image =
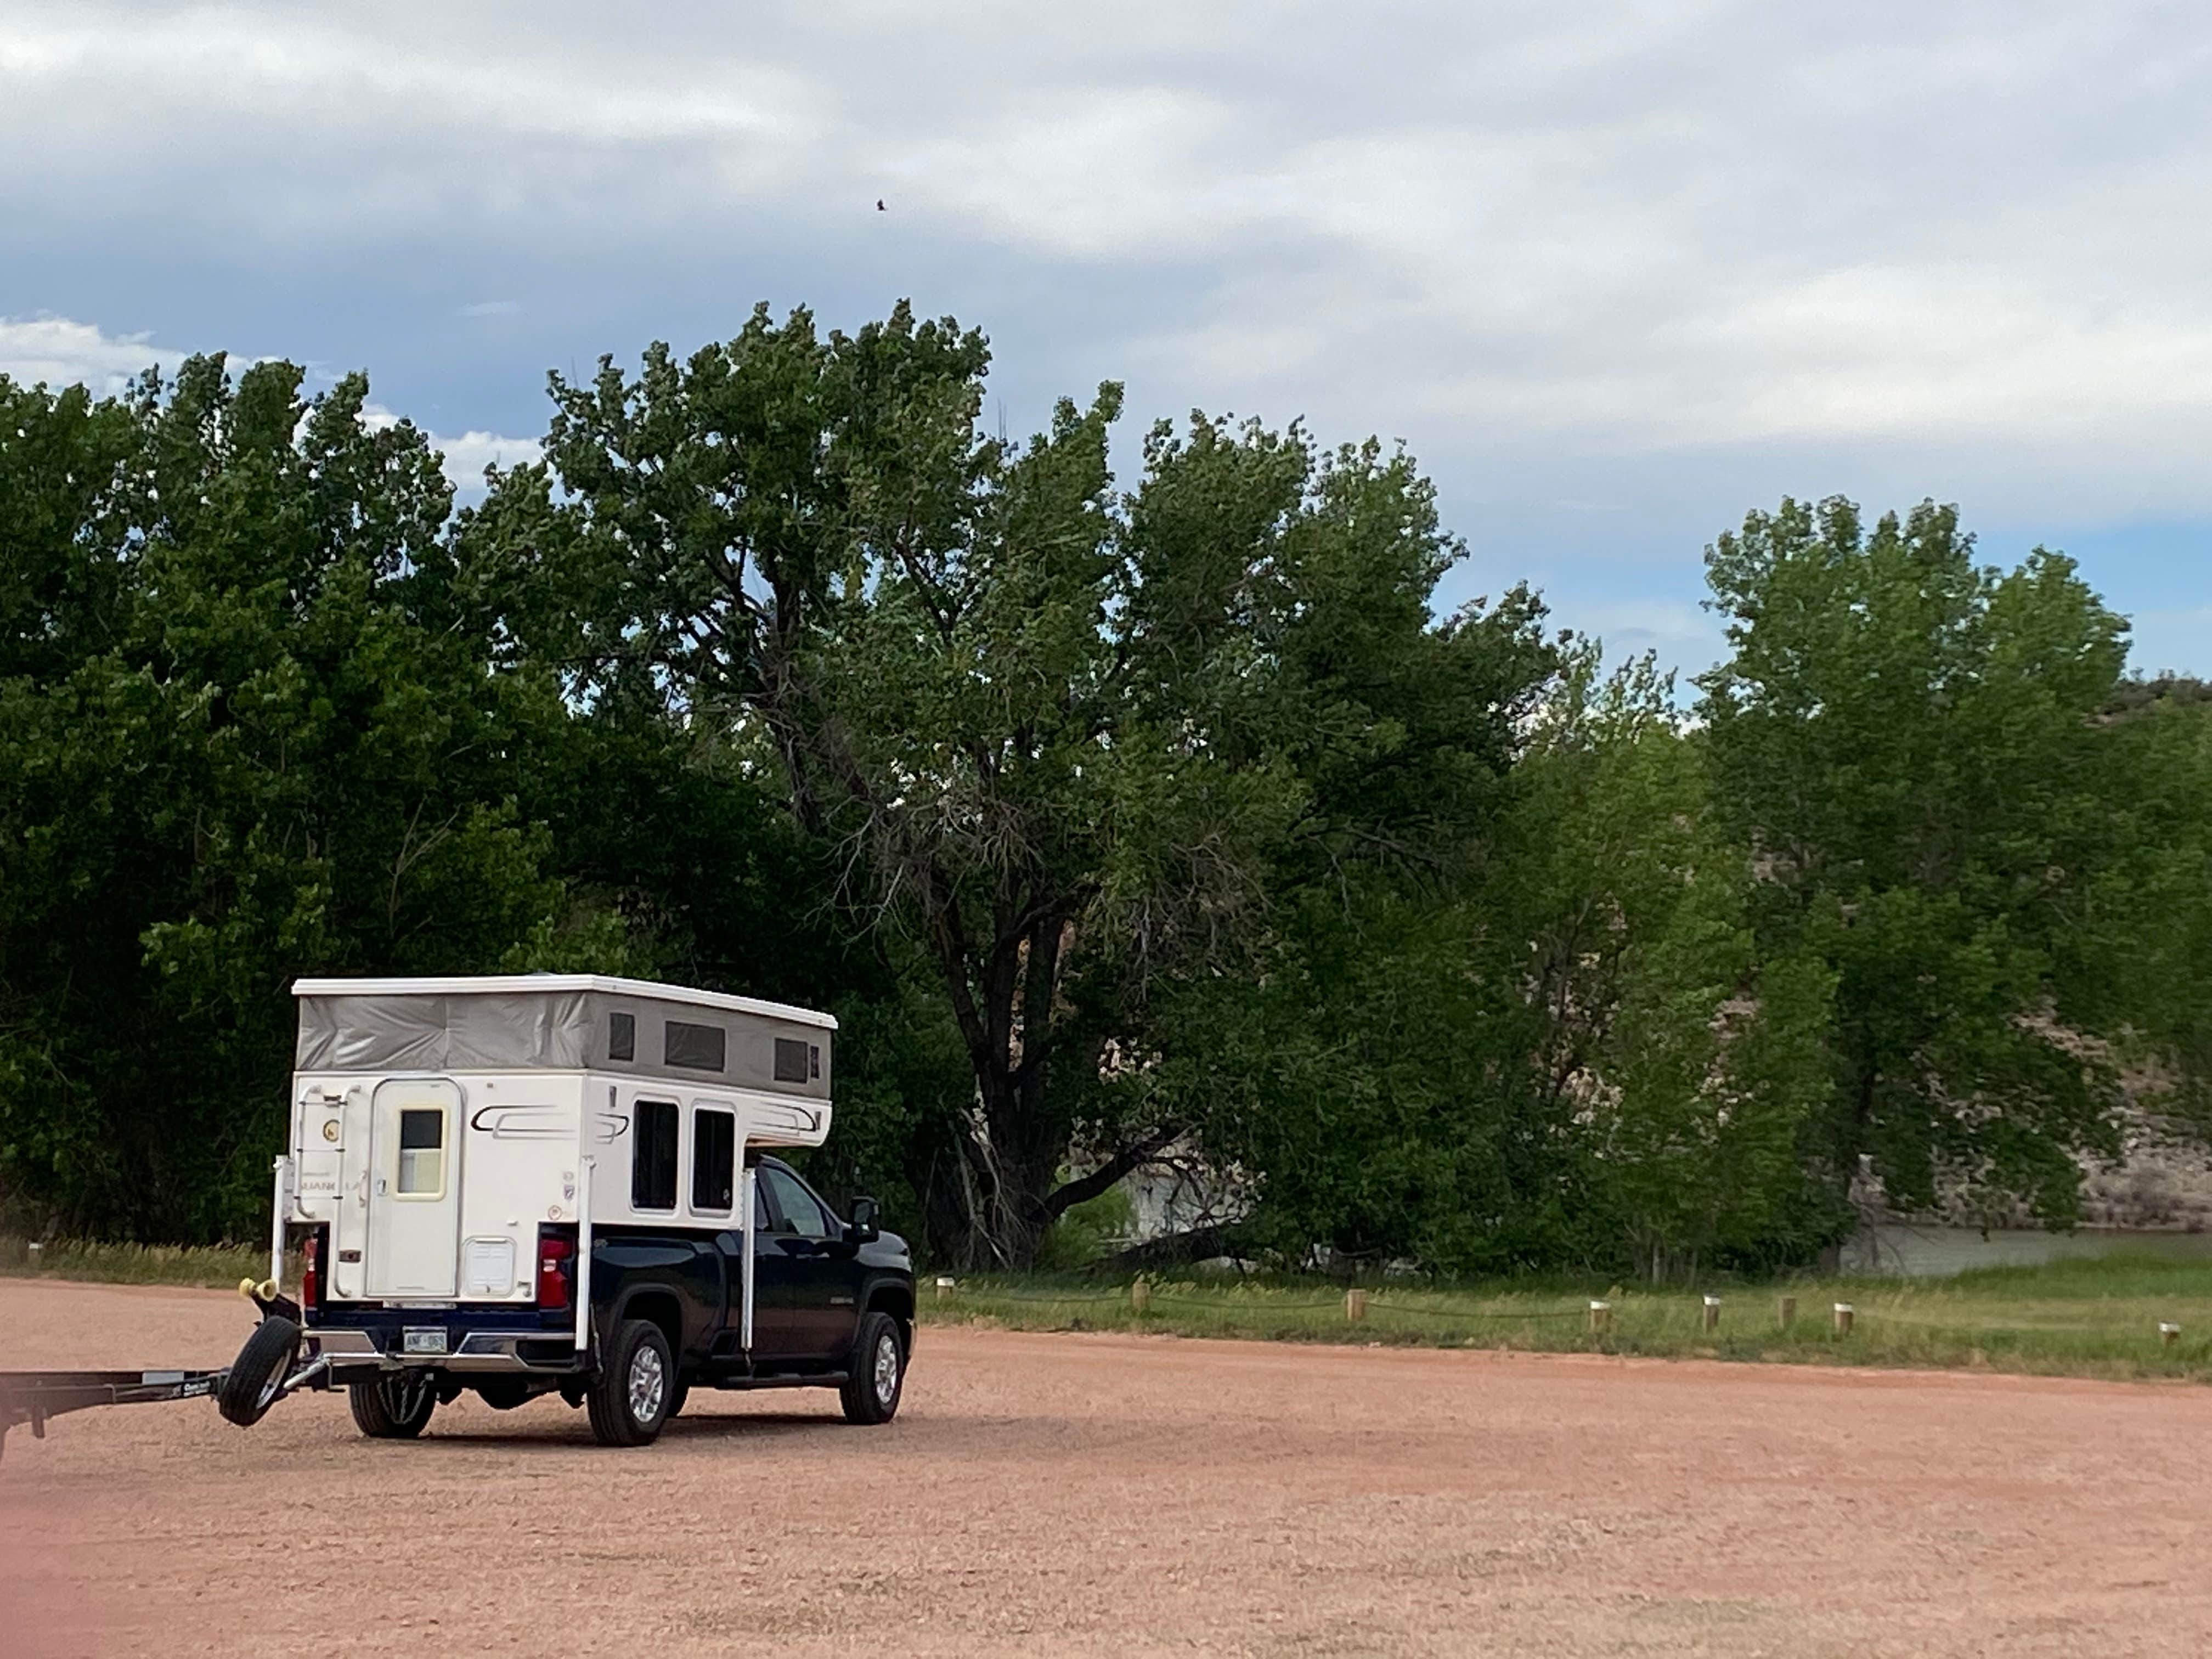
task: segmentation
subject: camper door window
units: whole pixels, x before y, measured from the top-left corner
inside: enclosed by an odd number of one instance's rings
[[[411,1107],[400,1110],[396,1191],[399,1196],[428,1199],[442,1198],[445,1188],[445,1136],[447,1115],[442,1109]]]

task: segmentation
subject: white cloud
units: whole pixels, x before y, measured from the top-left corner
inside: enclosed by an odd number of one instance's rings
[[[25,319],[0,318],[0,373],[21,383],[58,388],[82,384],[99,396],[115,396],[149,367],[171,370],[193,351],[155,345],[149,331],[112,336],[94,325],[63,318],[40,317]],[[480,492],[486,465],[511,466],[537,462],[542,451],[538,441],[472,429],[454,436],[429,434],[430,443],[442,453],[442,471],[458,489]],[[401,416],[374,403],[364,409],[364,418],[373,428],[395,425]],[[231,353],[229,362],[238,368],[256,359]]]
[[[1401,435],[1444,474],[1447,510],[1497,512],[1536,538],[1522,568],[1588,554],[1597,515],[1560,502],[1624,501],[1614,539],[1641,535],[1687,574],[1698,543],[1752,501],[1844,488],[1879,501],[1936,494],[2014,525],[2211,517],[2212,200],[2212,11],[2161,1],[1970,0],[1787,7],[1752,0],[1401,0],[1368,8],[1291,0],[1127,0],[1112,8],[914,0],[672,0],[641,10],[560,0],[453,6],[393,0],[370,14],[252,1],[186,9],[131,0],[16,0],[0,20],[0,143],[38,162],[0,173],[12,241],[141,274],[135,316],[189,315],[173,268],[234,271],[453,352],[437,402],[455,425],[521,424],[521,392],[483,404],[495,372],[531,389],[544,365],[730,328],[757,295],[876,313],[900,293],[989,328],[1003,350],[993,392],[1042,421],[1049,393],[1121,376],[1142,416],[1195,405],[1308,418],[1324,435]],[[69,288],[19,290],[0,255],[4,303],[90,313]],[[289,337],[287,351],[371,356]],[[514,322],[445,335],[457,315]]]
[[[45,384],[56,387],[82,384],[103,397],[120,393],[133,377],[162,359],[163,354],[150,344],[149,332],[110,336],[94,325],[62,318],[41,316],[19,319],[0,318],[0,371],[25,384]],[[173,362],[186,354],[169,353],[167,360]]]
[[[473,430],[457,434],[428,434],[430,443],[441,453],[443,472],[459,491],[473,495],[483,491],[484,470],[492,465],[505,468],[535,464],[542,458],[542,445],[536,440],[511,437],[484,431]],[[401,417],[380,405],[369,404],[363,410],[364,420],[374,428],[396,424]]]

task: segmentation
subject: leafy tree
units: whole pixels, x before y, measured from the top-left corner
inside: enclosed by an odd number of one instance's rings
[[[2105,1036],[2113,1059],[2128,1068],[2136,1133],[2200,1145],[2212,1135],[2212,702],[2196,682],[2164,680],[2157,696],[2142,699],[2124,695],[2146,683],[2126,682],[2100,721],[2104,757],[2102,806],[2110,817],[2112,855],[2102,861],[2057,945],[2078,1019]]]
[[[625,933],[611,917],[578,908],[552,868],[549,834],[515,805],[532,737],[567,720],[550,681],[489,672],[489,643],[447,627],[455,572],[443,538],[451,492],[419,431],[367,422],[357,376],[303,404],[298,368],[264,362],[231,380],[221,358],[196,358],[167,387],[150,374],[120,401],[0,383],[0,533],[8,537],[0,626],[0,1176],[17,1218],[132,1237],[204,1237],[264,1225],[267,1164],[283,1124],[293,1018],[288,981],[301,972],[446,971],[622,959]]]
[[[1835,980],[1834,1091],[1813,1150],[1813,1169],[1838,1207],[1864,1164],[1898,1206],[1923,1208],[1949,1194],[1994,1218],[2020,1201],[2051,1223],[2075,1214],[2080,1158],[2114,1152],[2119,1079],[2108,1053],[2088,1040],[2112,1032],[2118,1011],[2094,993],[2097,966],[2078,952],[2073,930],[2127,842],[2119,750],[2095,714],[2113,693],[2124,657],[2124,625],[2080,580],[2070,559],[2039,550],[2010,572],[1978,565],[1951,508],[1926,504],[1867,529],[1851,503],[1833,500],[1753,514],[1707,553],[1716,605],[1729,617],[1730,659],[1699,681],[1719,828],[1749,848],[1759,877],[1753,913],[1762,954],[1816,959]]]
[[[1576,649],[1526,763],[1518,913],[1533,945],[1527,972],[1534,1075],[1549,1097],[1548,1121],[1569,1119],[1589,1144],[1588,1200],[1593,1215],[1656,1280],[1674,1267],[1794,1253],[1789,1235],[1805,1225],[1807,1201],[1800,1165],[1805,1128],[1826,1100],[1830,980],[1820,964],[1798,955],[1761,959],[1750,925],[1748,862],[1716,830],[1700,747],[1680,731],[1670,682],[1647,657],[1601,681],[1595,647]]]
[[[1335,1261],[1395,1259],[1462,1273],[1635,1262],[1655,1271],[1778,1250],[1805,1202],[1798,1162],[1802,1127],[1826,1093],[1826,982],[1815,964],[1759,963],[1748,923],[1747,863],[1711,830],[1698,750],[1678,732],[1669,685],[1646,659],[1601,678],[1595,642],[1568,640],[1541,704],[1521,721],[1527,742],[1508,799],[1481,842],[1486,855],[1439,893],[1368,878],[1356,904],[1306,914],[1251,998],[1261,1018],[1235,1066],[1262,1080],[1243,1160],[1259,1200],[1237,1238],[1299,1259],[1318,1243]]]
[[[821,337],[803,311],[778,325],[762,308],[738,337],[679,362],[656,345],[634,380],[607,361],[589,387],[556,380],[547,467],[508,475],[482,515],[480,533],[585,603],[572,614],[516,609],[508,624],[587,702],[612,683],[654,684],[676,719],[774,750],[797,821],[839,851],[846,905],[898,934],[890,955],[930,965],[968,1066],[966,1098],[947,1097],[910,1140],[933,1242],[958,1260],[1026,1263],[1053,1220],[1200,1128],[1213,1103],[1149,1010],[1173,988],[1234,972],[1264,933],[1275,875],[1449,842],[1462,807],[1510,758],[1510,716],[1480,631],[1429,633],[1426,594],[1456,550],[1437,530],[1431,492],[1406,461],[1370,447],[1322,456],[1304,437],[1196,419],[1187,438],[1155,431],[1138,489],[1115,495],[1105,453],[1120,392],[1059,408],[1049,431],[1018,449],[977,434],[985,345],[950,322],[918,324],[902,306],[883,325]]]

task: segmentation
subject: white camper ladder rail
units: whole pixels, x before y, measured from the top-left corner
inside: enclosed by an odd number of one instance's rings
[[[269,1277],[272,1294],[283,1285],[287,1228],[292,1191],[293,1159],[289,1156],[279,1156],[274,1160],[272,1210]]]
[[[739,1198],[742,1206],[742,1286],[741,1347],[749,1356],[754,1345],[755,1272],[755,1231],[757,1169],[750,1166],[744,1168]]]
[[[579,1188],[576,1308],[574,1341],[575,1361],[581,1365],[590,1355],[592,1238],[592,1180],[596,1159],[586,1155],[580,1159]]]

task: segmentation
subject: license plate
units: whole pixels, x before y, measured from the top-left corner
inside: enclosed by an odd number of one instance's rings
[[[402,1352],[410,1354],[445,1354],[447,1351],[447,1332],[442,1328],[409,1328],[403,1330]]]

